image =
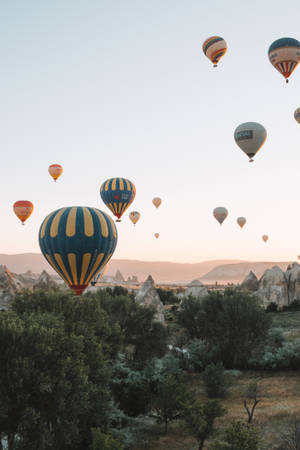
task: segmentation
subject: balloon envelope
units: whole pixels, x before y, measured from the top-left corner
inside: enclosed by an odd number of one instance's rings
[[[51,176],[54,180],[55,181],[59,178],[63,171],[63,167],[61,165],[57,164],[53,164],[48,167],[48,171]]]
[[[253,161],[252,157],[257,153],[264,143],[266,141],[267,135],[266,129],[260,124],[256,122],[247,122],[241,124],[235,129],[234,134],[234,138],[236,143],[245,154],[249,157],[251,162]]]
[[[152,202],[157,209],[161,204],[162,202],[161,198],[157,197],[156,197],[154,198],[153,198]]]
[[[29,218],[33,211],[34,206],[32,202],[24,200],[20,200],[15,202],[13,206],[14,212],[16,215],[21,221],[23,225],[25,221]]]
[[[138,221],[140,217],[140,213],[136,211],[132,211],[131,213],[130,211],[129,217],[133,224],[135,225]]]
[[[271,63],[284,77],[288,82],[288,79],[299,63],[300,59],[300,42],[293,38],[286,38],[281,38],[273,42],[269,48],[268,53],[269,59]]]
[[[116,227],[112,219],[105,213],[95,208],[87,207],[76,206],[61,208],[52,212],[45,218],[41,225],[39,232],[39,245],[44,256],[53,268],[76,294],[80,295],[88,285],[91,280],[102,270],[110,259],[116,247],[117,241],[117,232]]]
[[[220,224],[221,225],[228,215],[228,212],[226,208],[222,207],[217,207],[213,210],[213,214],[216,219]]]
[[[238,217],[237,220],[238,225],[242,228],[244,227],[242,226],[244,226],[246,222],[246,218],[244,217]]]
[[[268,235],[263,235],[262,238],[265,243],[268,241]]]
[[[214,65],[216,68],[219,61],[222,57],[223,57],[227,50],[227,46],[226,42],[222,37],[216,36],[212,36],[207,39],[203,44],[202,48],[204,53],[210,60]]]
[[[102,199],[105,204],[118,219],[117,221],[120,222],[120,218],[129,206],[133,201],[137,192],[133,183],[127,179],[123,178],[112,178],[105,181],[101,186],[100,190],[100,194]]]
[[[297,122],[300,123],[300,108],[297,108],[294,113],[294,117]]]

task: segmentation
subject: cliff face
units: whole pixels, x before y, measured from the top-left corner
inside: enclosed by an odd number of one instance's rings
[[[0,309],[5,310],[9,309],[9,305],[10,303],[17,293],[24,289],[24,284],[20,281],[16,275],[10,272],[8,268],[4,265],[0,265]]]

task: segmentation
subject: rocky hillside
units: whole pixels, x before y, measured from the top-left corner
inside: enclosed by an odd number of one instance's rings
[[[216,267],[209,272],[205,275],[200,278],[203,283],[216,283],[214,282],[223,283],[240,283],[247,275],[251,270],[259,279],[267,269],[271,269],[275,265],[279,267],[285,271],[290,262],[242,262],[237,264],[232,264],[220,265]]]

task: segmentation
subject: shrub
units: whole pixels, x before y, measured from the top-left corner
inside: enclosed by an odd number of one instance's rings
[[[203,380],[206,393],[209,398],[221,398],[225,397],[227,391],[228,383],[228,379],[225,373],[224,368],[222,363],[213,364],[213,363],[207,366],[202,375]]]
[[[274,313],[278,312],[278,306],[275,302],[271,302],[266,308],[266,312],[270,312]]]

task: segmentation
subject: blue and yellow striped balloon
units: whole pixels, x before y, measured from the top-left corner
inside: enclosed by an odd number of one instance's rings
[[[74,206],[59,209],[49,214],[42,223],[39,232],[39,245],[44,256],[53,268],[77,295],[81,295],[90,282],[102,269],[107,264],[115,250],[117,242],[117,232],[116,227],[112,219],[105,213],[95,208],[87,207]]]
[[[117,222],[121,222],[120,218],[129,206],[133,201],[137,192],[133,183],[127,179],[123,178],[112,178],[105,181],[101,186],[100,190],[100,194],[102,199],[105,204],[118,219]]]

